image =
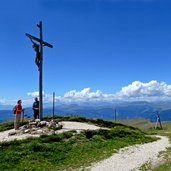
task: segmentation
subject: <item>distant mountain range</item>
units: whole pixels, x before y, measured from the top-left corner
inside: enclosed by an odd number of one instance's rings
[[[105,102],[105,103],[91,103],[69,104],[59,104],[55,106],[55,114],[58,115],[77,115],[92,118],[100,118],[108,120],[113,120],[115,117],[115,109],[116,111],[116,118],[143,118],[148,119],[152,121],[156,121],[156,116],[157,112],[159,112],[161,119],[161,121],[171,121],[171,102],[157,102],[151,103],[143,101],[139,102],[116,102],[118,103],[113,102],[109,103]],[[0,110],[0,121],[2,121],[13,118],[14,116],[11,110]],[[51,105],[45,104],[44,107],[44,116],[47,115],[52,115],[53,112],[52,107],[48,107]],[[26,107],[25,112],[26,117],[31,117],[33,116],[33,112],[31,108],[27,108]],[[2,109],[1,106],[0,105],[0,109]],[[5,105],[4,108],[2,108],[5,109]],[[11,108],[12,110],[12,105]]]

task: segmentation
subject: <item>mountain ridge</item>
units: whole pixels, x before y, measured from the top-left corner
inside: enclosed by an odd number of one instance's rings
[[[171,102],[158,102],[152,103],[144,101],[136,101],[134,102],[105,103],[83,103],[77,104],[73,103],[67,104],[56,104],[55,107],[55,114],[58,115],[77,115],[92,118],[100,118],[108,120],[112,120],[116,117],[116,118],[123,118],[127,119],[136,118],[143,118],[148,119],[153,122],[156,121],[156,115],[158,111],[159,113],[162,121],[171,121]],[[10,110],[0,110],[0,120],[2,120],[14,117],[12,113],[12,106]],[[50,104],[45,104],[44,107],[44,115],[52,115],[53,112],[52,105],[50,107]],[[31,107],[27,107],[29,108],[25,108],[25,113],[26,117],[33,117],[33,112]],[[116,116],[115,115],[115,109],[116,111]]]

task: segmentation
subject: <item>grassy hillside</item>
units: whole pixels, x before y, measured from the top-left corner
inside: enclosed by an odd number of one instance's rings
[[[155,123],[150,122],[148,119],[122,119],[118,120],[119,122],[126,125],[135,127],[143,130],[147,130],[151,128],[155,127]]]
[[[88,167],[92,162],[101,160],[110,156],[119,149],[123,147],[135,144],[141,143],[145,143],[153,141],[154,139],[147,137],[145,133],[138,129],[130,126],[123,125],[123,124],[106,121],[99,119],[88,119],[80,117],[56,117],[55,119],[59,121],[64,120],[69,120],[85,122],[91,123],[105,127],[112,128],[109,130],[84,131],[78,134],[74,131],[67,132],[62,134],[44,135],[38,138],[31,138],[24,140],[8,142],[0,143],[0,168],[3,170],[8,170],[12,171],[25,170],[44,171],[69,170]],[[0,125],[0,130],[6,126],[4,125]],[[8,124],[7,129],[10,127]]]

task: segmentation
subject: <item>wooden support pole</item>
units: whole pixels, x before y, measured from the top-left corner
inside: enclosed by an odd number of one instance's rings
[[[43,42],[42,27],[42,22],[41,20],[39,24],[37,24],[38,29],[39,27],[40,35],[40,59],[39,74],[39,117],[41,121],[43,117],[43,76],[42,78],[43,72]]]
[[[55,111],[55,92],[53,92],[53,117],[54,119]]]

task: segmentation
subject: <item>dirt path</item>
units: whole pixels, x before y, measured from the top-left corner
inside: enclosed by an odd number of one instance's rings
[[[160,139],[157,141],[150,143],[140,145],[136,145],[124,148],[120,150],[119,151],[119,152],[115,154],[111,157],[102,161],[98,162],[99,163],[94,163],[90,169],[92,171],[137,171],[143,164],[148,163],[154,164],[155,163],[160,159],[158,156],[160,152],[166,150],[166,149],[169,145],[169,139],[166,137],[162,136],[158,136]]]

